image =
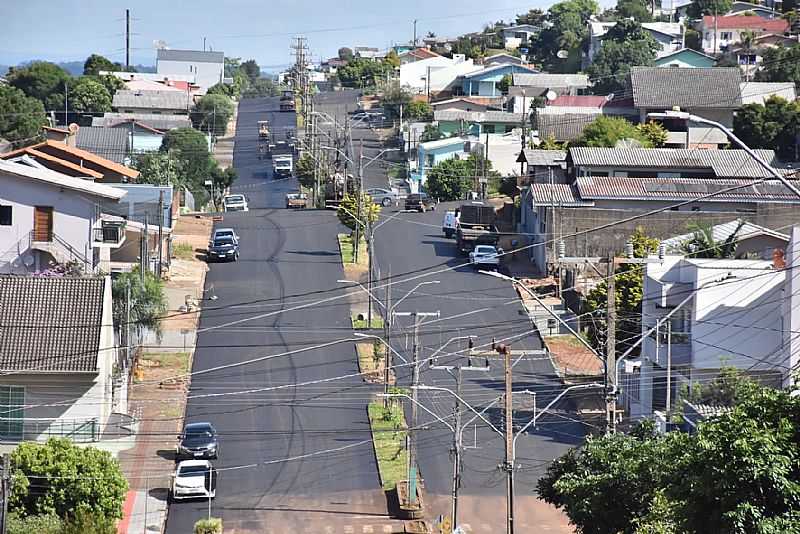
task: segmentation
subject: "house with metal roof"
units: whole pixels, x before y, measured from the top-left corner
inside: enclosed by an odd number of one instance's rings
[[[434,119],[438,124],[439,131],[446,135],[463,134],[477,135],[509,133],[516,128],[521,128],[524,118],[523,114],[510,113],[503,111],[472,111],[450,110],[434,111]]]
[[[210,87],[218,83],[222,83],[224,75],[224,53],[219,51],[178,50],[162,48],[157,50],[156,63],[156,70],[158,75],[166,76],[175,75],[194,75],[194,81],[203,94]]]
[[[715,66],[717,58],[689,48],[683,48],[681,49],[660,57],[655,60],[655,67],[686,68],[711,68]]]
[[[658,44],[659,48],[656,53],[656,57],[665,56],[683,48],[684,40],[684,24],[672,22],[646,22],[641,24],[642,29],[650,34]],[[588,51],[583,54],[583,68],[591,64],[603,45],[603,38],[609,30],[615,26],[617,22],[608,22],[588,21],[589,43]]]
[[[99,440],[114,412],[127,413],[124,390],[127,386],[125,361],[120,361],[114,335],[111,281],[110,277],[38,276],[0,275],[0,411],[0,440],[11,442],[44,440],[50,437],[66,437],[78,442],[91,442]]]
[[[506,27],[502,29],[501,34],[503,38],[504,48],[511,50],[517,49],[529,42],[531,38],[537,34],[542,28],[528,24],[520,24]]]
[[[498,86],[505,76],[513,75],[519,73],[524,73],[533,74],[539,72],[531,67],[522,65],[506,64],[500,64],[465,74],[461,78],[461,90],[463,95],[470,96],[488,96],[492,97],[499,96],[503,93]]]
[[[789,29],[789,21],[779,17],[767,19],[755,14],[735,14],[727,16],[719,16],[707,15],[702,18],[696,29],[701,34],[703,51],[709,54],[718,54],[728,47],[741,42],[743,35],[748,32],[758,36],[766,34],[785,34]]]
[[[788,245],[790,238],[788,234],[780,232],[740,219],[736,219],[731,221],[711,226],[708,230],[714,242],[723,243],[730,239],[734,243],[733,256],[737,259],[754,259],[771,260],[775,249],[781,249],[785,250]],[[669,238],[660,241],[668,254],[685,254],[686,244],[692,240],[695,235],[694,231]]]
[[[191,94],[180,91],[134,91],[122,90],[115,93],[112,100],[112,107],[116,112],[134,114],[138,113],[174,115],[187,115],[194,104]]]
[[[108,160],[121,164],[125,164],[131,151],[130,141],[128,133],[123,130],[99,127],[81,126],[76,133],[76,147],[93,153]]]
[[[192,127],[192,123],[188,116],[184,115],[170,115],[139,113],[124,113],[108,112],[100,117],[94,117],[92,121],[92,126],[97,126],[115,128],[124,128],[129,127],[129,122],[134,122],[142,126],[157,130],[163,133],[173,129],[180,128]]]

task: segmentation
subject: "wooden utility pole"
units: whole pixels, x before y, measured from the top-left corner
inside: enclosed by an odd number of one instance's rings
[[[615,267],[614,255],[611,253],[608,258],[607,289],[607,322],[605,379],[606,383],[606,433],[613,433],[616,428],[616,349],[616,338],[615,334],[616,322]]]
[[[511,357],[511,348],[508,346],[503,346],[497,349],[503,355],[504,365],[505,387],[505,436],[506,440],[505,455],[505,467],[507,474],[507,534],[514,534],[514,477],[513,454],[513,388]]]
[[[163,190],[159,192],[158,215],[158,245],[157,258],[158,262],[156,271],[159,280],[161,279],[162,271],[162,261],[163,233],[164,219],[163,214],[164,198],[164,194]]]
[[[454,409],[455,423],[454,430],[453,463],[452,505],[451,514],[451,523],[454,528],[458,525],[457,521],[458,505],[458,494],[461,483],[461,454],[462,450],[461,435],[462,422],[461,413],[461,408],[459,399],[462,398],[462,374],[461,365],[456,366],[457,396]]]
[[[128,71],[130,71],[130,10],[126,8],[125,13],[126,24],[125,41],[125,47],[126,69]]]

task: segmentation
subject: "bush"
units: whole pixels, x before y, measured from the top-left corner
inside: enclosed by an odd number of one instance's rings
[[[14,513],[8,515],[7,534],[61,534],[62,524],[62,520],[55,515],[51,514],[33,515],[24,517],[20,517]]]
[[[209,519],[202,519],[197,521],[194,526],[194,534],[222,534],[223,530],[222,518],[211,518]]]

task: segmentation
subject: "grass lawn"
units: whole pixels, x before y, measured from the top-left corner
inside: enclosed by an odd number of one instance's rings
[[[384,327],[384,321],[382,317],[378,316],[373,309],[373,316],[370,325],[365,317],[364,319],[358,319],[357,316],[352,316],[351,319],[353,329],[357,330],[370,329],[380,329]]]
[[[584,350],[587,350],[585,346],[581,341],[571,334],[566,334],[562,335],[544,336],[548,341],[553,341],[558,343],[562,343],[569,346]]]
[[[353,251],[353,238],[348,234],[337,234],[343,264],[354,264]],[[367,266],[368,264],[368,257],[366,240],[362,237],[360,240],[358,252],[358,265]]]
[[[372,401],[368,406],[368,410],[374,445],[380,475],[384,490],[394,489],[398,481],[407,478],[407,460],[404,447],[406,436],[406,426],[401,404],[392,403],[387,418],[385,412],[382,400]]]
[[[175,243],[173,246],[173,253],[176,258],[183,260],[192,260],[194,257],[194,248],[191,244],[187,243]]]
[[[380,343],[357,343],[356,347],[358,355],[359,365],[361,372],[367,373],[375,371],[383,371],[383,364],[386,350],[384,345]]]
[[[164,369],[168,369],[177,373],[181,373],[188,372],[189,368],[189,352],[171,352],[169,353],[145,353],[141,355],[140,360],[143,366],[150,367],[158,367]]]

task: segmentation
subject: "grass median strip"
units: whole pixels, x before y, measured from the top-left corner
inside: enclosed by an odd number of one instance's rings
[[[407,475],[406,471],[407,465],[404,445],[406,437],[406,426],[401,403],[390,402],[388,409],[384,407],[382,400],[375,400],[368,405],[368,410],[374,446],[380,477],[384,490],[393,490],[399,480],[404,480]]]
[[[355,264],[353,253],[353,237],[348,234],[338,234],[339,246],[343,264]],[[366,241],[362,238],[360,240],[358,252],[358,265],[367,266],[368,264],[368,258]]]
[[[352,328],[355,330],[372,329],[380,329],[384,327],[384,321],[382,317],[372,315],[371,325],[365,317],[361,318],[357,315],[351,317]]]

